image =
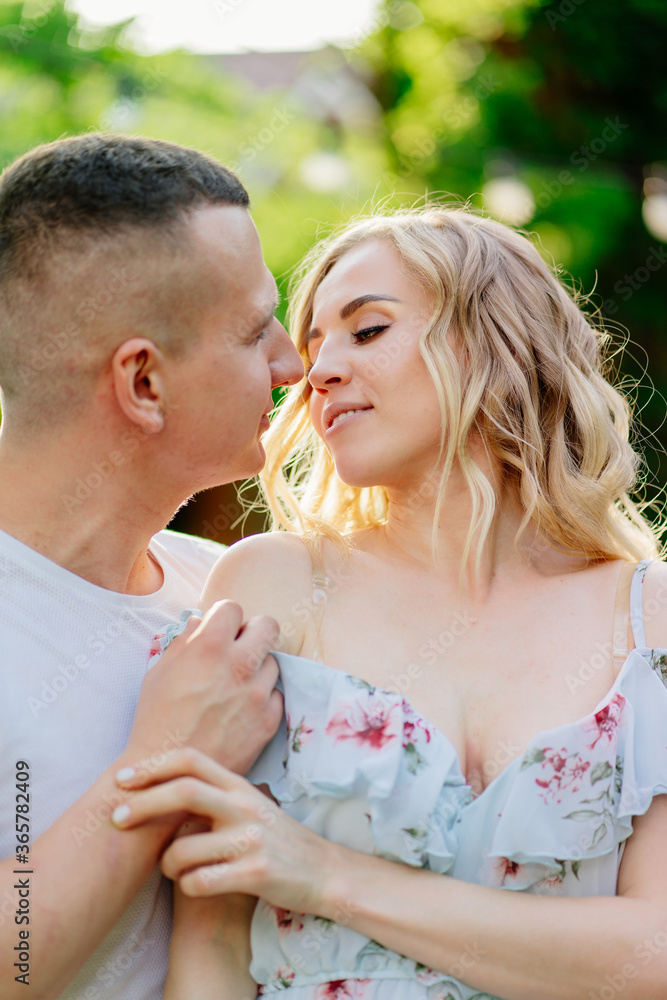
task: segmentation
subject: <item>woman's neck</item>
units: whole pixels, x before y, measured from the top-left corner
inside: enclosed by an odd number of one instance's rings
[[[386,556],[421,565],[442,580],[449,580],[458,590],[461,568],[468,543],[473,507],[469,489],[461,472],[453,471],[449,478],[445,497],[438,513],[436,533],[433,528],[436,514],[439,477],[434,475],[409,488],[388,489],[388,506],[386,522],[375,534],[375,545],[380,546]],[[484,469],[495,493],[495,511],[483,547],[478,571],[475,570],[478,537],[474,536],[468,552],[464,583],[466,594],[472,605],[483,606],[486,602],[493,587],[517,572],[547,576],[572,572],[588,565],[586,558],[560,553],[538,534],[534,522],[529,522],[516,540],[525,511],[503,475]]]

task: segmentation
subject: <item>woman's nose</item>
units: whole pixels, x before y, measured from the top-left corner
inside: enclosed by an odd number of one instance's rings
[[[309,382],[314,389],[325,391],[329,386],[340,383],[346,383],[350,381],[352,374],[351,367],[343,348],[324,342],[319,350],[317,356],[308,373]]]

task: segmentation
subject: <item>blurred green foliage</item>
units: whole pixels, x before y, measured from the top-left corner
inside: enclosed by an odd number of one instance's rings
[[[423,19],[407,30],[401,28],[400,15],[405,5],[395,5],[399,19],[369,40],[366,49],[374,70],[374,89],[383,107],[388,149],[397,187],[415,192],[447,191],[482,205],[479,193],[492,178],[509,175],[527,184],[537,204],[525,227],[538,238],[539,245],[572,275],[576,286],[591,293],[608,328],[617,329],[619,343],[627,329],[631,340],[619,363],[624,382],[642,381],[633,395],[644,429],[638,433],[653,477],[647,495],[654,497],[663,488],[667,469],[660,459],[667,437],[664,426],[667,385],[667,341],[664,330],[667,301],[667,246],[642,223],[644,188],[652,184],[665,212],[667,192],[667,135],[662,127],[667,109],[667,78],[664,72],[664,50],[667,37],[667,6],[659,0],[562,0],[545,3],[538,0],[421,0],[415,7]]]
[[[609,326],[629,330],[631,342],[618,364],[625,383],[642,382],[634,392],[644,428],[641,436],[652,477],[648,495],[656,497],[667,474],[659,459],[667,437],[663,428],[667,382],[667,342],[662,331],[667,303],[667,246],[643,225],[642,202],[648,190],[667,198],[667,80],[663,72],[667,6],[660,0],[556,0],[385,0],[368,26],[344,53],[325,49],[302,75],[301,86],[258,90],[236,75],[224,74],[216,60],[179,51],[152,56],[138,55],[125,44],[128,22],[92,32],[61,1],[0,2],[0,166],[37,143],[93,129],[144,134],[197,146],[236,168],[249,189],[268,264],[284,288],[289,272],[318,234],[373,205],[414,203],[428,193],[444,193],[480,206],[489,182],[509,179],[531,195],[535,209],[524,222],[547,258],[553,258],[594,301]],[[365,116],[315,112],[308,99],[309,77],[314,71],[315,82],[349,80],[368,97]],[[334,180],[313,183],[303,165],[316,156],[318,171],[334,168]]]

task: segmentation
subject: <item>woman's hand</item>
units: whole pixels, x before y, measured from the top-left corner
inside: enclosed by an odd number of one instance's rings
[[[338,848],[287,815],[269,798],[247,781],[193,748],[184,748],[173,752],[149,774],[145,770],[131,775],[128,768],[118,773],[116,780],[122,790],[133,793],[126,803],[115,810],[111,819],[120,830],[133,829],[155,818],[185,812],[204,819],[211,830],[178,837],[162,855],[161,867],[164,874],[178,883],[186,896],[211,896],[223,893],[241,893],[263,898],[273,905],[298,912],[324,915],[327,887],[336,870],[335,856]]]

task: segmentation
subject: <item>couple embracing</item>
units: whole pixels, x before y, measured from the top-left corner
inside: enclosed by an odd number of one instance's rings
[[[658,534],[631,499],[639,463],[630,443],[630,406],[606,376],[605,339],[525,236],[465,210],[439,207],[361,219],[311,251],[294,284],[289,335],[275,317],[276,285],[263,260],[245,189],[230,171],[194,150],[148,139],[89,135],[38,147],[7,169],[0,183],[0,607],[2,776],[0,958],[3,998],[21,997],[26,983],[41,1000],[240,1000],[287,989],[295,1000],[571,1000],[616,994],[655,999],[667,992],[667,869],[662,848],[667,826],[667,615],[660,598],[666,577]],[[192,493],[258,473],[261,468],[275,530],[229,548],[162,529]],[[567,684],[574,668],[595,658],[584,685]],[[290,386],[271,424],[272,389]]]

